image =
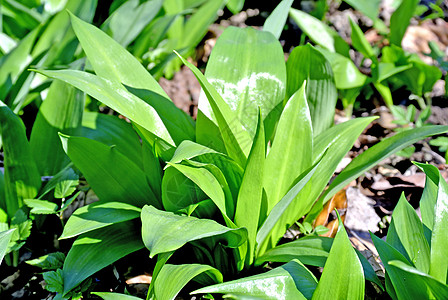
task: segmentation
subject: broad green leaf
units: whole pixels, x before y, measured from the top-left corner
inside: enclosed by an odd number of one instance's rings
[[[159,116],[153,107],[126,90],[120,83],[106,80],[92,74],[84,72],[71,70],[62,70],[58,71],[36,71],[46,76],[61,80],[72,85],[88,94],[131,120],[157,136],[165,140],[166,142],[174,144],[167,130]]]
[[[205,76],[228,105],[230,109],[230,115],[225,115],[227,122],[233,123],[239,120],[252,139],[254,137],[257,125],[258,108],[265,119],[272,113],[278,115],[281,111],[276,107],[283,101],[285,94],[286,76],[284,58],[280,43],[271,33],[256,30],[252,28],[246,28],[228,27],[219,38],[212,52],[207,65]],[[247,134],[234,129],[235,125],[229,124],[246,155],[251,145],[251,140],[241,140]],[[204,97],[200,97],[198,107],[209,119],[217,121],[217,116],[213,108],[213,114]],[[266,127],[267,136],[271,135],[273,128]],[[248,143],[242,145],[241,141]],[[265,126],[269,125],[265,121]]]
[[[207,199],[207,195],[191,180],[175,168],[171,166],[166,168],[163,176],[161,189],[162,193],[162,201],[164,209],[171,212],[175,212],[200,202]],[[197,209],[195,215],[201,217],[210,217],[216,212],[216,207],[213,203],[209,206],[208,204],[205,211]]]
[[[222,282],[223,278],[219,270],[216,269],[207,265],[193,264],[176,265],[166,264],[162,268],[158,274],[157,279],[154,285],[154,292],[156,299],[175,299],[177,295],[188,282],[200,276],[208,278],[209,284],[211,283]]]
[[[206,1],[189,17],[185,23],[183,30],[183,35],[176,48],[176,49],[193,48],[197,46],[203,38],[207,32],[209,26],[217,19],[219,10],[222,9],[227,1],[225,0],[216,0],[214,1]]]
[[[226,204],[226,200],[225,195],[220,183],[216,177],[210,171],[205,168],[188,166],[180,164],[173,164],[169,163],[169,165],[175,168],[183,174],[193,182],[211,199],[224,215],[227,215]]]
[[[339,225],[337,233],[332,246],[321,277],[316,289],[313,295],[312,299],[364,299],[365,284],[362,265],[355,251],[352,246],[341,220],[338,214]]]
[[[299,289],[303,289],[308,294],[317,280],[299,261],[293,260],[287,264],[264,273],[251,276],[223,283],[202,288],[190,293],[193,294],[220,293],[230,294],[237,296],[246,296],[257,299],[275,300],[280,299],[306,299]]]
[[[373,21],[374,21],[379,18],[378,17],[380,8],[381,0],[343,0],[357,10],[361,12]]]
[[[11,239],[13,232],[17,229],[11,229],[9,230],[0,232],[0,266],[2,262],[8,248],[8,245]]]
[[[83,21],[72,14],[70,14],[72,25],[82,47],[94,69],[97,75],[110,81],[123,84],[130,87],[149,90],[164,97],[169,98],[163,90],[156,81],[144,67],[140,64],[136,58],[110,37],[99,29]]]
[[[200,144],[192,142],[187,140],[188,141],[184,141],[177,147],[175,152],[170,162],[174,164],[175,163],[181,163],[183,159],[184,160],[187,159],[191,159],[198,156],[211,153],[215,154],[220,154],[220,153],[212,149]]]
[[[352,60],[338,53],[335,53],[322,48],[316,48],[329,62],[334,75],[335,83],[337,89],[349,89],[363,86],[369,81],[368,77],[360,72]]]
[[[142,149],[142,157],[143,167],[147,180],[148,184],[160,203],[162,199],[161,193],[162,173],[161,167],[159,159],[154,152],[154,149],[149,146],[146,142],[143,142]]]
[[[58,239],[66,239],[100,228],[108,226],[113,224],[131,220],[140,217],[141,209],[130,204],[119,202],[105,202],[99,201],[79,208],[71,215],[64,227],[63,233]]]
[[[430,261],[430,248],[425,238],[422,224],[418,216],[412,206],[408,202],[403,194],[402,194],[398,203],[393,212],[392,219],[388,232],[386,241],[392,246],[398,250],[402,247],[406,251],[402,254],[409,259],[417,268],[419,270],[428,274]]]
[[[386,283],[386,288],[389,294],[390,295],[395,293],[398,299],[428,299],[429,297],[427,290],[423,281],[419,280],[411,273],[405,273],[396,268],[392,267],[389,263],[391,261],[400,261],[406,264],[410,264],[407,260],[400,252],[390,245],[373,234],[371,232],[371,237],[385,268],[387,274],[392,284],[393,289],[392,291],[390,286]]]
[[[358,118],[335,126],[328,129],[315,138],[313,154],[315,155],[314,162],[317,162],[322,157],[319,168],[317,169],[312,177],[291,204],[289,209],[285,212],[277,223],[271,234],[270,243],[270,247],[273,247],[291,225],[300,218],[309,212],[313,205],[324,189],[336,169],[338,164],[351,148],[364,129],[375,118]],[[265,249],[260,249],[260,254],[264,253]]]
[[[294,21],[307,36],[315,43],[323,47],[329,51],[338,53],[346,57],[349,57],[348,53],[349,49],[349,45],[341,38],[339,34],[328,26],[318,19],[306,13],[296,9],[291,8],[290,12],[290,16]]]
[[[184,140],[195,140],[195,127],[192,118],[182,110],[176,107],[172,101],[151,91],[142,89],[136,89],[128,87],[129,91],[150,105],[155,109],[169,132],[174,142],[178,145]]]
[[[446,254],[446,250],[448,246],[448,184],[440,173],[439,171],[435,177],[435,167],[425,164],[417,164],[417,166],[423,170],[438,186],[437,199],[433,214],[434,222],[431,239],[431,252],[429,274],[441,282],[446,283],[447,279],[448,265],[448,258]]]
[[[243,172],[242,168],[227,156],[212,149],[202,145],[189,141],[184,141],[178,146],[174,155],[170,162],[173,163],[179,163],[183,160],[192,160],[207,164],[213,164],[221,171],[232,194],[234,201],[236,201],[241,183]]]
[[[261,245],[263,245],[274,227],[281,218],[285,211],[289,209],[291,204],[298,194],[307,183],[314,174],[316,170],[319,166],[319,162],[317,164],[308,170],[303,172],[295,181],[296,182],[293,186],[279,202],[270,210],[269,214],[263,224],[258,230],[256,240],[258,245],[257,252],[259,251]],[[267,171],[266,174],[270,174]]]
[[[141,300],[141,298],[124,294],[117,293],[103,292],[93,292],[91,293],[100,297],[105,300]]]
[[[141,207],[146,204],[150,204],[159,206],[157,199],[147,183],[144,172],[130,160],[112,147],[106,145],[96,141],[81,137],[75,137],[61,136],[62,143],[65,151],[75,165],[83,174],[95,192],[101,200],[109,202],[122,202],[132,204],[136,206]]]
[[[93,112],[84,112],[83,115],[81,136],[100,142],[109,146],[114,146],[114,148],[131,160],[138,166],[142,166],[142,156],[140,140],[130,124],[125,121],[114,116]]]
[[[255,264],[257,265],[261,265],[266,262],[288,262],[294,259],[298,259],[304,264],[323,267],[325,263],[332,245],[333,239],[325,237],[315,236],[307,236],[309,237],[304,237],[297,240],[280,245],[267,251],[261,256],[257,257]]]
[[[234,220],[236,225],[247,229],[248,233],[248,248],[249,254],[246,258],[245,266],[253,264],[253,262],[256,246],[256,238],[259,221],[260,212],[262,208],[263,185],[266,153],[265,134],[261,111],[259,114],[257,129],[252,147],[247,162],[237,200]]]
[[[425,169],[426,169],[425,174],[430,172],[434,175],[430,176],[427,175],[425,181],[425,185],[420,202],[420,208],[421,212],[422,222],[428,229],[432,231],[434,227],[434,210],[436,206],[438,190],[438,184],[431,179],[432,178],[436,179],[438,175],[438,171],[437,167],[428,165]],[[414,162],[418,167],[419,163]]]
[[[162,7],[162,0],[152,0],[141,3],[139,0],[132,0],[124,3],[108,17],[101,27],[102,30],[111,35],[112,38],[124,47],[128,46],[154,18]]]
[[[1,200],[4,205],[0,205],[6,208],[9,218],[12,218],[16,212],[23,204],[23,199],[32,199],[36,196],[41,185],[41,179],[36,165],[32,155],[31,149],[27,140],[25,127],[21,119],[12,112],[4,103],[0,101],[0,133],[3,144],[4,166],[5,198]]]
[[[56,79],[50,87],[47,96],[41,105],[31,132],[30,145],[33,150],[33,155],[39,170],[41,176],[53,176],[64,168],[70,161],[62,147],[58,132],[69,135],[79,135],[81,131],[81,125],[84,106],[84,95],[73,87]]]
[[[5,101],[7,94],[18,79],[20,75],[31,62],[32,60],[30,52],[35,40],[38,33],[38,28],[29,33],[26,37],[22,39],[20,43],[12,50],[6,55],[0,58],[0,100]]]
[[[212,220],[206,219],[200,219],[193,217],[181,216],[168,212],[158,210],[151,206],[144,206],[141,215],[142,223],[142,238],[145,245],[150,251],[150,257],[153,257],[157,254],[176,250],[189,242],[209,237],[218,236],[221,240],[226,242],[227,246],[235,248],[242,244],[247,239],[247,230],[244,228],[232,229],[221,225]]]
[[[78,237],[67,255],[63,268],[64,280],[64,295],[74,288],[84,280],[98,271],[125,256],[143,248],[139,228],[131,221],[115,224],[86,233]]]
[[[293,0],[282,0],[277,6],[265,21],[263,28],[264,31],[271,32],[278,40],[282,32],[286,22],[288,15],[290,9],[293,2]]]
[[[138,38],[135,42],[132,48],[133,54],[137,57],[141,57],[151,49],[156,47],[165,37],[168,30],[179,15],[173,14],[175,15],[165,15],[158,17],[151,22],[142,32]]]
[[[378,65],[377,77],[377,81],[380,82],[389,78],[396,74],[397,74],[406,70],[410,69],[412,66],[411,64],[400,66],[396,66],[392,63],[384,62],[380,62]]]
[[[201,85],[202,88],[206,95],[210,105],[217,120],[220,132],[228,155],[237,162],[240,166],[244,166],[246,163],[246,154],[248,147],[250,147],[252,142],[250,137],[239,121],[234,115],[230,108],[213,86],[209,83],[202,73],[192,64],[180,56],[179,56],[183,63],[192,70]],[[199,132],[196,133],[199,139]]]
[[[31,209],[30,213],[35,214],[52,214],[56,213],[59,207],[58,205],[52,202],[43,200],[31,199],[25,199],[24,201],[25,205],[31,208]]]
[[[424,139],[425,137],[444,133],[448,131],[448,126],[430,125],[401,132],[391,137],[387,138],[365,151],[360,155],[354,158],[350,163],[334,180],[321,198],[325,204],[335,193],[341,189],[351,181],[355,179],[363,173],[390,155],[413,144],[418,141]]]
[[[315,136],[332,126],[334,122],[334,110],[337,98],[337,92],[335,84],[335,80],[330,63],[325,58],[322,54],[309,44],[297,47],[291,52],[287,62],[287,99],[293,96],[306,80],[306,99],[308,104],[311,117],[313,124],[312,129]]]
[[[353,47],[361,53],[367,58],[371,58],[376,61],[375,53],[374,52],[372,47],[365,37],[364,34],[358,25],[351,19],[353,18],[349,18],[351,30],[351,38]],[[372,3],[373,1],[368,0],[370,1],[365,1]]]
[[[244,5],[245,0],[229,0],[227,3],[227,8],[234,14],[238,14],[242,9]]]
[[[425,282],[427,286],[431,291],[432,295],[436,299],[448,299],[448,286],[435,279],[435,278],[423,272],[416,269],[401,261],[397,260],[398,261],[389,261],[389,265],[396,268],[400,269],[404,272],[409,273],[416,275],[417,280]]]
[[[407,1],[402,1],[400,5],[395,12],[391,15],[390,24],[390,43],[401,47],[402,39],[404,35],[416,8],[419,2],[418,0],[405,0]]]

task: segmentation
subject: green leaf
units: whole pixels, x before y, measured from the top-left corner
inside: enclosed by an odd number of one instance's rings
[[[349,57],[348,53],[349,49],[349,45],[341,38],[339,34],[328,26],[318,19],[306,13],[296,9],[291,8],[290,12],[290,16],[294,21],[307,36],[315,43],[323,47],[331,52],[336,52],[346,57]]]
[[[297,196],[302,189],[308,182],[314,174],[316,170],[319,166],[319,162],[314,166],[306,171],[295,180],[296,182],[294,185],[286,194],[273,208],[264,222],[262,226],[258,229],[256,240],[258,245],[257,252],[259,251],[261,246],[265,243],[271,232],[281,218],[284,213],[290,208],[290,205]]]
[[[296,47],[291,53],[287,62],[287,100],[303,85],[306,80],[306,100],[307,100],[313,125],[313,134],[316,136],[333,125],[334,121],[334,110],[337,98],[337,92],[335,84],[335,80],[330,63],[323,55],[312,46],[308,45]]]
[[[26,68],[32,61],[32,57],[30,56],[30,52],[35,40],[38,33],[38,29],[36,29],[28,33],[26,37],[22,39],[18,45],[6,55],[0,58],[0,100],[4,101],[8,93],[12,87],[17,81],[19,77]]]
[[[29,199],[25,199],[24,201],[26,205],[27,206],[31,208],[31,209],[30,213],[35,214],[53,214],[57,212],[59,207],[58,206],[58,205],[52,202],[43,200]]]
[[[0,101],[0,131],[3,142],[4,162],[5,199],[0,200],[6,204],[0,206],[5,207],[9,217],[12,218],[16,212],[23,204],[23,199],[31,199],[35,197],[41,185],[41,179],[36,165],[32,156],[32,152],[27,139],[25,127],[21,119],[12,112],[4,103]]]
[[[307,236],[297,240],[280,245],[267,251],[261,256],[257,257],[255,264],[260,265],[266,262],[288,262],[295,258],[305,264],[315,266],[321,266],[323,267],[327,258],[333,242],[333,239],[325,237],[311,236]]]
[[[279,39],[285,25],[288,15],[290,9],[293,2],[293,0],[282,0],[277,6],[274,10],[265,21],[263,28],[264,31],[270,32],[278,39]]]
[[[86,233],[78,237],[70,250],[64,263],[63,271],[64,283],[64,295],[74,288],[84,280],[98,271],[121,258],[144,247],[141,241],[139,230],[131,221],[115,224]]]
[[[264,273],[251,276],[223,283],[202,288],[191,293],[191,294],[222,293],[231,294],[237,296],[249,296],[253,299],[270,299],[274,300],[279,299],[306,299],[304,295],[301,291],[303,290],[308,295],[317,282],[316,278],[297,260],[293,260],[287,264]]]
[[[107,80],[89,73],[72,70],[61,70],[59,71],[36,71],[46,76],[61,80],[70,84],[83,91],[131,120],[162,139],[169,143],[173,143],[168,131],[154,108],[128,91],[119,83]]]
[[[141,209],[126,203],[118,202],[105,202],[99,201],[79,208],[71,215],[64,227],[63,233],[58,239],[67,239],[96,229],[105,227],[113,224],[131,220],[140,217]]]
[[[162,201],[164,209],[171,212],[175,212],[198,203],[203,200],[207,199],[207,195],[191,180],[175,168],[172,165],[166,168],[163,176],[161,189],[162,193]],[[212,203],[212,207],[208,207],[204,214],[196,212],[197,216],[209,216],[213,215],[217,207]],[[213,192],[214,194],[219,193],[219,191]]]
[[[12,237],[12,235],[16,229],[11,229],[9,230],[0,232],[0,264],[1,264],[6,253],[8,248],[8,245]]]
[[[143,140],[142,150],[142,154],[143,168],[149,185],[151,189],[159,201],[160,202],[162,201],[161,190],[162,176],[162,172],[159,159],[154,152],[154,148],[150,148],[150,146]]]
[[[230,247],[235,248],[242,244],[247,239],[247,232],[245,228],[232,229],[221,225],[212,220],[204,219],[198,219],[194,217],[179,216],[172,213],[158,210],[151,206],[144,206],[141,215],[142,223],[142,236],[144,244],[150,251],[150,257],[154,257],[157,254],[176,250],[189,242],[209,237],[218,236]]]
[[[192,142],[187,140],[188,141],[183,141],[176,149],[175,153],[170,161],[170,163],[181,163],[183,160],[190,159],[194,158],[201,155],[210,154],[214,154],[225,155],[212,149],[200,144]]]
[[[183,30],[183,35],[177,45],[176,49],[180,50],[181,49],[187,48],[187,49],[196,47],[201,41],[207,32],[209,26],[217,19],[219,10],[222,9],[227,1],[223,0],[216,0],[214,1],[206,1],[189,17],[185,23]]]
[[[75,137],[61,136],[65,151],[72,161],[83,174],[95,192],[101,200],[109,202],[119,202],[128,203],[136,206],[141,207],[145,204],[159,205],[157,199],[147,183],[144,172],[130,160],[112,147],[108,146],[96,141],[81,137]]]
[[[101,27],[102,30],[110,34],[112,38],[124,47],[127,47],[141,32],[154,18],[162,7],[162,0],[152,0],[141,3],[137,0],[132,0],[124,3],[108,17]]]
[[[53,292],[62,293],[63,291],[64,280],[63,275],[63,270],[59,269],[55,271],[51,271],[43,273],[43,277],[45,281],[46,284],[45,289],[51,292]]]
[[[390,24],[390,43],[401,47],[401,43],[404,35],[416,8],[419,2],[418,0],[408,0],[406,1],[402,1],[400,5],[395,12],[391,15]]]
[[[436,206],[438,190],[438,184],[435,183],[431,177],[435,179],[437,178],[438,169],[434,166],[427,165],[425,173],[431,172],[432,176],[427,175],[425,181],[425,185],[420,202],[420,208],[421,212],[422,222],[428,229],[432,231],[434,227],[434,210]],[[417,162],[413,163],[419,166]]]
[[[158,274],[154,287],[154,294],[157,299],[175,299],[177,295],[188,282],[200,276],[206,276],[210,284],[211,283],[222,282],[223,278],[219,270],[216,269],[207,265],[193,264],[176,265],[166,264],[162,268]]]
[[[136,89],[128,87],[129,91],[150,105],[156,110],[171,136],[176,145],[180,144],[184,140],[195,140],[195,127],[192,118],[182,110],[176,107],[172,101],[151,91],[142,89]]]
[[[238,14],[242,9],[244,5],[245,1],[246,0],[229,0],[227,3],[227,8],[234,14]]]
[[[236,225],[238,226],[247,228],[248,234],[248,248],[249,254],[246,258],[245,265],[251,265],[253,262],[256,245],[256,238],[259,221],[260,212],[262,209],[262,204],[264,172],[265,160],[266,152],[265,135],[261,112],[259,114],[257,129],[252,147],[247,162],[238,196],[236,207],[234,220]]]
[[[435,278],[410,266],[407,264],[397,260],[398,261],[389,261],[389,265],[396,268],[400,269],[404,272],[409,273],[416,275],[417,280],[425,282],[427,286],[431,291],[432,295],[436,299],[448,299],[448,286],[435,279]]]
[[[61,268],[65,259],[65,254],[61,252],[55,252],[40,257],[36,259],[26,261],[27,264],[37,267],[41,268],[44,270],[55,270]]]
[[[114,116],[93,112],[84,112],[82,123],[83,126],[81,135],[88,138],[105,144],[109,146],[112,146],[128,158],[132,160],[137,166],[141,166],[142,160],[141,144],[138,136],[133,129],[131,125],[125,121]]]
[[[158,17],[151,22],[142,32],[139,37],[135,41],[133,48],[133,54],[137,57],[141,57],[148,52],[148,49],[156,48],[159,44],[165,37],[168,30],[176,19],[177,19],[178,15],[175,14],[171,15],[165,15]]]
[[[121,299],[128,300],[141,300],[141,298],[136,297],[128,295],[118,293],[100,292],[93,292],[91,293],[100,297],[105,300],[123,300]]]
[[[358,25],[351,19],[353,18],[349,18],[351,30],[351,38],[353,47],[361,53],[367,58],[371,58],[376,61],[376,57],[372,47],[365,37],[364,34]],[[374,2],[372,1],[365,1],[368,2]],[[377,16],[374,17],[377,18]]]
[[[336,87],[338,89],[349,89],[363,86],[368,82],[369,78],[365,75],[360,72],[352,60],[338,53],[335,53],[322,48],[316,48],[330,63],[334,76]]]
[[[408,273],[400,272],[400,270],[389,265],[389,262],[398,260],[406,264],[410,264],[407,260],[400,252],[390,245],[373,234],[371,232],[371,236],[374,244],[384,265],[387,274],[392,284],[393,289],[392,291],[390,286],[386,283],[386,287],[387,291],[390,295],[395,293],[398,299],[429,299],[428,293],[423,281],[416,279],[412,273]]]
[[[76,89],[65,83],[58,80],[55,80],[50,87],[47,96],[40,107],[31,134],[30,145],[33,150],[33,155],[39,170],[41,176],[50,176],[54,175],[63,169],[70,161],[63,149],[57,132],[69,135],[79,135],[81,131],[81,125],[84,106],[84,95]]]
[[[399,201],[392,214],[392,220],[388,232],[386,241],[392,246],[398,250],[402,248],[405,249],[403,255],[408,258],[417,268],[419,270],[428,274],[430,262],[430,248],[425,238],[422,224],[418,216],[412,206],[408,202],[403,194],[402,194]]]
[[[411,145],[420,140],[424,139],[425,137],[444,133],[448,131],[448,126],[429,125],[419,128],[417,128],[401,132],[391,137],[383,139],[382,141],[365,151],[360,155],[354,158],[350,163],[334,180],[321,198],[325,204],[335,193],[341,189],[351,181],[390,155]]]
[[[230,108],[213,86],[209,83],[202,73],[192,64],[180,56],[179,56],[183,63],[190,68],[200,83],[202,88],[206,95],[210,105],[217,120],[220,132],[228,155],[237,162],[240,166],[244,166],[246,162],[246,155],[244,151],[252,144],[251,139],[249,135],[238,120],[234,117]],[[199,132],[197,132],[198,140],[199,138]]]
[[[420,168],[438,185],[437,201],[434,210],[434,225],[432,230],[431,243],[431,250],[429,274],[439,281],[444,283],[447,281],[448,263],[448,258],[446,255],[446,250],[448,246],[448,185],[442,175],[438,171],[435,175],[436,168],[426,164],[415,164]]]
[[[169,163],[169,165],[175,168],[193,182],[212,200],[222,213],[223,215],[227,215],[226,202],[226,198],[222,187],[220,183],[216,177],[210,171],[205,168],[198,167],[194,167],[178,164],[173,164]]]
[[[270,138],[273,128],[266,120],[271,113],[278,116],[281,110],[276,107],[283,101],[285,96],[286,74],[283,52],[280,43],[272,34],[250,28],[228,27],[218,39],[209,59],[205,73],[205,77],[222,97],[230,109],[228,114],[220,107],[243,151],[247,154],[256,131],[259,108],[265,121],[266,135]],[[210,120],[219,121],[214,108],[212,113],[204,97],[200,97],[198,107]],[[245,130],[241,133],[241,128],[236,127],[241,122]],[[249,133],[251,140],[244,139],[247,135],[245,131]],[[200,144],[208,145],[202,141],[198,140]],[[199,140],[201,131],[197,131]],[[217,123],[221,128],[220,122]]]
[[[341,220],[338,214],[339,225],[337,233],[332,246],[321,277],[316,289],[313,295],[312,299],[364,299],[365,284],[362,265],[355,251],[352,246]]]
[[[155,93],[168,98],[167,94],[163,90],[145,68],[140,64],[136,58],[110,37],[99,29],[83,21],[72,14],[70,14],[73,29],[79,40],[82,47],[94,69],[97,75],[110,81],[123,84],[134,88],[147,89]]]
[[[381,1],[382,0],[343,0],[357,10],[361,12],[373,21],[377,20],[378,18]]]

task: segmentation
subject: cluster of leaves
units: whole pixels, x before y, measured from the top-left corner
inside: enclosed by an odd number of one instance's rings
[[[192,70],[203,90],[196,122],[175,106],[144,66],[117,41],[98,28],[70,13],[71,27],[87,57],[86,64],[93,72],[80,71],[79,63],[59,71],[39,68],[36,72],[55,79],[41,105],[28,142],[23,122],[2,102],[0,116],[5,162],[5,175],[0,182],[2,222],[6,225],[0,234],[0,255],[19,249],[7,245],[12,239],[15,245],[22,245],[31,224],[27,217],[28,210],[35,221],[47,214],[60,214],[83,190],[75,191],[83,177],[100,200],[76,210],[66,223],[60,240],[77,237],[66,257],[54,254],[29,263],[51,270],[44,274],[48,291],[57,292],[57,299],[80,297],[89,288],[91,275],[131,253],[146,247],[156,262],[148,295],[151,299],[173,299],[192,280],[205,287],[192,292],[198,294],[230,294],[233,298],[256,297],[265,299],[306,298],[328,298],[329,292],[336,298],[363,298],[365,278],[382,288],[382,284],[365,258],[352,247],[341,222],[335,239],[319,237],[309,227],[327,201],[348,183],[388,156],[428,136],[448,132],[448,126],[427,126],[404,131],[382,141],[357,157],[326,187],[338,165],[364,129],[374,118],[357,118],[338,125],[332,124],[337,97],[337,76],[331,61],[321,49],[308,45],[296,47],[286,62],[278,39],[293,1],[284,0],[274,11],[261,31],[250,28],[227,28],[220,37],[211,55],[204,75],[177,52],[181,62]],[[86,93],[128,119],[130,123],[113,116],[84,111]],[[287,229],[300,218],[305,218],[303,229],[309,236],[281,245],[277,245]],[[287,263],[262,274],[240,278],[243,272],[268,263]],[[325,267],[319,281],[305,265]],[[394,289],[386,282],[386,290],[401,299],[395,281],[391,279]],[[208,6],[220,1],[183,1]],[[121,27],[110,21],[105,23],[110,30]],[[440,235],[433,225],[433,241],[440,239]],[[95,293],[106,299],[113,299],[114,294]],[[42,188],[41,176],[52,176]],[[175,257],[181,264],[171,264]],[[242,1],[231,1],[234,6]],[[194,253],[187,257],[181,253]]]

